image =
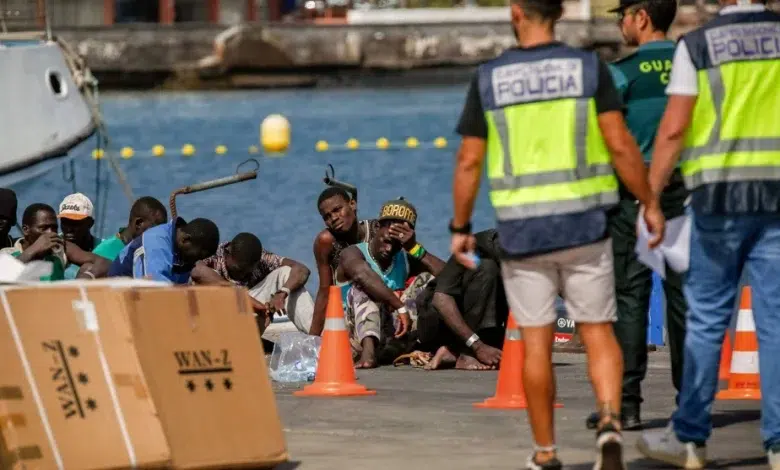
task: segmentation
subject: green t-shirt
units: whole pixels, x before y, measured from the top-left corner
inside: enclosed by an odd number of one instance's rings
[[[646,162],[651,161],[654,142],[659,125],[667,104],[665,89],[668,83],[676,44],[672,41],[664,40],[643,44],[633,53],[611,64],[610,68],[615,84],[623,99],[624,105],[624,114],[627,126],[637,142]]]
[[[53,255],[48,255],[41,260],[43,261],[47,261],[53,264],[52,274],[49,276],[43,276],[38,279],[41,281],[57,281],[64,280],[64,267],[61,258],[57,256]],[[18,258],[22,252],[20,251],[15,251],[11,255]]]
[[[125,243],[119,235],[124,228],[121,228],[113,237],[103,240],[92,252],[95,254],[112,261],[116,258],[125,247]]]

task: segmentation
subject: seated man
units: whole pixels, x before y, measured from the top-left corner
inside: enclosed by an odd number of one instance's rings
[[[336,285],[341,287],[346,320],[354,357],[359,357],[356,368],[372,368],[378,366],[378,355],[391,338],[402,338],[415,327],[416,312],[408,310],[405,303],[412,305],[419,292],[431,278],[439,273],[444,265],[443,261],[426,251],[415,239],[414,227],[417,217],[416,208],[402,199],[387,202],[382,206],[376,232],[369,241],[348,247],[342,251],[339,266],[335,274]],[[418,277],[408,288],[406,280],[413,276]]]
[[[40,277],[40,281],[56,281],[64,279],[65,256],[64,251],[64,242],[58,234],[58,226],[56,212],[52,207],[45,204],[35,203],[26,208],[22,217],[22,231],[23,237],[16,241],[13,247],[2,249],[3,253],[10,254],[25,263],[37,260],[52,262],[52,275]]]
[[[304,288],[310,274],[309,269],[297,261],[274,254],[265,250],[257,237],[250,233],[239,233],[232,241],[221,244],[214,255],[197,263],[192,273],[192,281],[201,284],[216,284],[228,281],[233,284],[247,287],[256,312],[265,320],[270,320],[274,313],[286,313],[299,331],[309,335],[314,304],[310,295]],[[260,322],[261,330],[265,329],[270,321]]]
[[[18,203],[16,195],[13,190],[6,188],[0,188],[0,249],[13,247],[16,240],[10,235],[10,230],[17,224],[17,211]]]
[[[198,218],[188,223],[179,217],[167,223],[150,228],[127,245],[113,262],[108,273],[109,277],[125,276],[171,282],[175,284],[189,284],[190,274],[196,262],[214,255],[219,243],[219,231],[216,225],[208,219]]]
[[[319,336],[323,330],[330,286],[333,285],[335,272],[338,267],[342,251],[349,246],[368,241],[375,230],[375,221],[369,220],[358,221],[356,202],[347,191],[339,187],[329,187],[322,192],[318,199],[318,210],[326,226],[316,237],[314,243],[314,255],[317,266],[319,284],[314,305],[313,319],[310,334]]]
[[[482,370],[498,368],[501,357],[501,352],[509,310],[500,273],[498,237],[496,230],[491,229],[476,233],[476,254],[482,259],[476,271],[468,269],[451,257],[436,279],[430,282],[417,299],[419,341],[425,349],[437,352],[426,368],[430,370],[448,367],[470,370]]]
[[[135,201],[131,208],[127,226],[122,228],[112,237],[101,242],[91,253],[95,256],[91,262],[83,263],[76,278],[93,279],[106,276],[113,260],[118,256],[127,244],[144,233],[147,229],[167,222],[167,212],[165,206],[154,197],[144,196]]]
[[[103,241],[92,235],[91,230],[94,225],[93,214],[94,210],[92,201],[85,195],[81,193],[74,193],[65,197],[60,204],[58,217],[60,221],[60,228],[62,232],[62,237],[65,241],[65,250],[67,262],[65,273],[65,279],[75,279],[81,266],[95,259],[91,254],[92,250]]]

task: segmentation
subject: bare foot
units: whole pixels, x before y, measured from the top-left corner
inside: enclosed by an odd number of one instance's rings
[[[378,362],[372,350],[371,354],[364,351],[358,361],[356,362],[355,367],[357,369],[369,369],[378,367]]]
[[[456,357],[450,351],[446,346],[441,346],[437,351],[434,356],[430,361],[424,368],[427,370],[434,370],[441,369],[450,368],[454,366],[456,362]]]
[[[362,343],[362,351],[361,356],[355,365],[355,369],[369,369],[378,367],[378,361],[376,355],[376,339],[371,337],[364,339]]]
[[[491,370],[495,368],[493,366],[489,366],[482,363],[474,357],[469,355],[461,354],[457,359],[455,366],[456,369],[465,370]]]

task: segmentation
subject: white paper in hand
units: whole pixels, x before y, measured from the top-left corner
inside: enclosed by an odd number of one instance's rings
[[[637,223],[638,231],[637,242],[635,247],[635,251],[637,255],[637,259],[642,263],[649,267],[655,272],[659,274],[665,280],[665,262],[663,254],[658,248],[650,249],[648,244],[651,237],[649,230],[644,220],[643,215],[644,211],[642,207],[639,212]]]
[[[665,238],[660,248],[663,254],[664,259],[671,269],[679,273],[685,272],[689,269],[690,254],[691,220],[689,216],[685,215],[668,220],[666,224]]]

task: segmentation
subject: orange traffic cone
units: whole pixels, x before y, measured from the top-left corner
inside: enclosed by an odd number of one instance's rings
[[[734,348],[731,363],[728,389],[718,392],[716,399],[729,400],[761,400],[758,351],[758,344],[752,310],[751,295],[750,287],[745,286],[742,291],[735,335]]]
[[[730,336],[730,332],[727,330],[722,347],[721,353],[719,373],[718,380],[728,380],[730,375],[731,364],[732,354],[732,349]]]
[[[297,396],[352,396],[375,395],[377,391],[368,389],[364,386],[357,383],[356,379],[348,333],[345,322],[340,288],[331,285],[329,295],[326,316],[318,365],[314,382],[293,394]]]
[[[482,408],[505,409],[527,409],[527,403],[524,390],[522,370],[524,365],[524,344],[522,340],[520,331],[513,317],[510,312],[507,325],[495,395],[479,403],[474,403],[475,407]],[[562,404],[555,404],[555,408],[561,408]]]

